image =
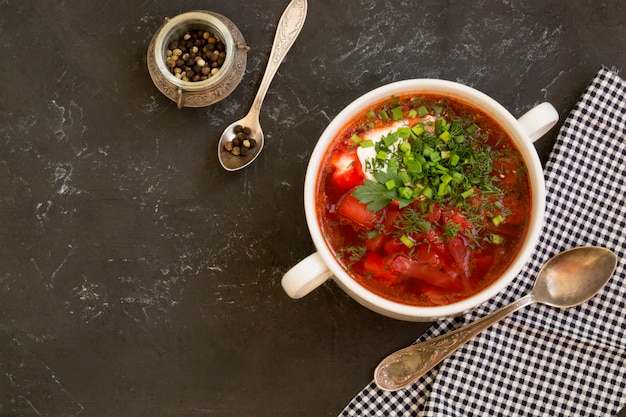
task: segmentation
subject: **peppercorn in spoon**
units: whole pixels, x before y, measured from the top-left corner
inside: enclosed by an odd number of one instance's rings
[[[247,115],[243,118],[230,124],[221,135],[218,145],[218,158],[222,166],[229,171],[234,171],[246,167],[260,154],[264,144],[264,136],[260,124],[259,118],[261,106],[270,84],[283,59],[301,31],[307,12],[307,0],[292,0],[288,5],[279,20],[277,30],[265,72],[252,105]]]

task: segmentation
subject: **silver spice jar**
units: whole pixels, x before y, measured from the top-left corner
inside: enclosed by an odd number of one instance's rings
[[[242,34],[232,21],[220,14],[208,11],[197,10],[181,14],[171,18],[166,18],[164,24],[157,30],[148,47],[147,62],[149,73],[156,87],[166,96],[175,102],[178,108],[187,107],[205,107],[221,100],[228,96],[238,85],[245,71],[249,48],[246,44]],[[167,65],[167,51],[171,42],[181,39],[187,32],[201,30],[207,31],[219,36],[225,47],[225,55],[223,64],[217,73],[205,80],[195,81],[188,81],[177,78],[170,70]]]

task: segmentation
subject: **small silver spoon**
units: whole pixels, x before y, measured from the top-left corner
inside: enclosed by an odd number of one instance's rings
[[[601,247],[590,246],[569,249],[548,260],[537,275],[536,281],[530,293],[522,298],[483,317],[470,324],[438,337],[402,349],[384,358],[374,371],[374,380],[379,388],[386,391],[396,391],[411,384],[482,331],[514,312],[533,303],[539,303],[559,308],[573,307],[587,301],[603,288],[614,272],[617,262],[617,256],[609,250]]]
[[[218,158],[222,166],[229,171],[239,170],[250,164],[260,153],[264,144],[264,135],[260,125],[259,116],[262,104],[270,84],[278,68],[302,29],[307,14],[307,0],[292,0],[287,6],[279,21],[275,37],[267,66],[254,101],[247,115],[243,118],[230,124],[222,134],[218,143]],[[250,128],[251,132],[250,137],[256,140],[256,146],[245,155],[234,155],[225,148],[225,144],[233,139],[235,135],[233,128],[238,125]]]

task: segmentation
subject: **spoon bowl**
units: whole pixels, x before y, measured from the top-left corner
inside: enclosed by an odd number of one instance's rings
[[[386,357],[377,367],[374,374],[374,380],[379,388],[386,391],[395,391],[411,384],[482,331],[521,308],[534,303],[538,303],[560,308],[568,308],[584,303],[600,291],[610,279],[617,265],[617,257],[613,252],[605,248],[592,246],[569,249],[560,253],[547,261],[538,274],[531,292],[522,298],[483,317],[470,324],[443,335],[400,350]]]
[[[260,124],[259,117],[262,104],[271,82],[278,68],[299,34],[303,26],[307,11],[307,0],[292,0],[287,6],[280,19],[267,66],[255,98],[247,116],[229,125],[222,134],[218,142],[218,158],[223,168],[229,171],[234,171],[244,168],[256,159],[263,148],[264,142],[264,135]],[[250,135],[256,142],[256,146],[244,155],[234,155],[225,148],[226,143],[230,142],[235,137],[234,128],[237,124],[252,130]]]
[[[249,113],[245,117],[229,125],[224,131],[219,141],[220,145],[218,149],[218,157],[224,169],[231,171],[241,169],[250,164],[258,156],[262,149],[264,144],[264,135],[259,122],[258,113]],[[230,141],[235,137],[234,128],[238,125],[245,126],[251,129],[250,136],[256,140],[256,146],[248,151],[247,155],[234,155],[225,148],[225,144]]]
[[[578,247],[563,252],[548,260],[538,274],[531,293],[535,302],[558,308],[567,308],[579,305],[587,301],[598,293],[608,281],[616,268],[617,258],[615,254],[609,250],[601,247]]]

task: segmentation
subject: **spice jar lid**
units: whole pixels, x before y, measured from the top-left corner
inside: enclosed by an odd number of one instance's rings
[[[166,18],[164,24],[157,30],[148,47],[147,62],[150,75],[156,87],[166,96],[177,103],[178,108],[187,107],[204,107],[220,101],[229,95],[238,85],[245,71],[249,48],[246,44],[242,34],[233,22],[224,16],[214,12],[199,10],[195,10],[178,15],[172,18]],[[224,44],[226,54],[222,66],[216,74],[205,80],[197,81],[190,81],[177,78],[169,69],[167,65],[167,50],[171,42],[182,38],[186,32],[205,30],[218,36]]]

